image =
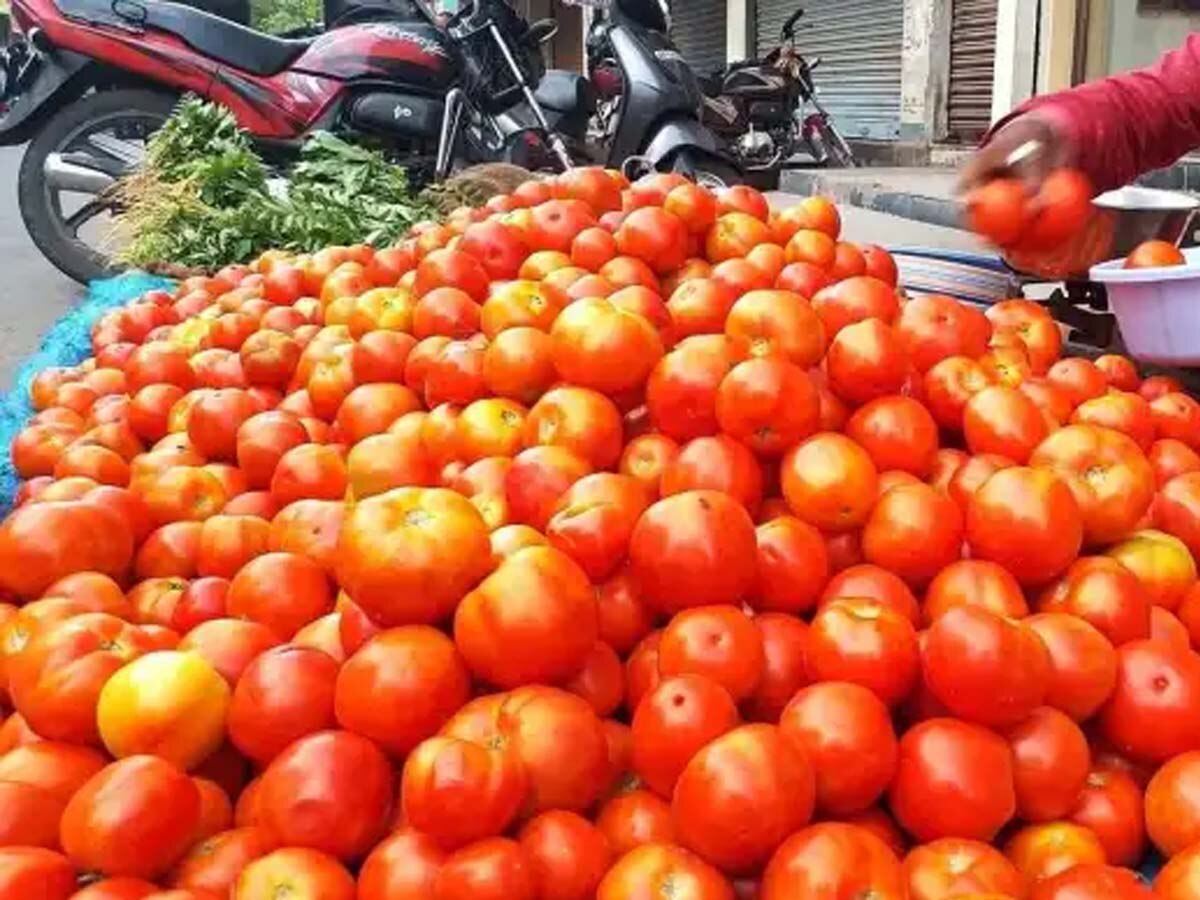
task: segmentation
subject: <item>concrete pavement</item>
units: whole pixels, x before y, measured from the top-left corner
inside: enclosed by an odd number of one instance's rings
[[[17,174],[24,147],[0,149],[0,390],[7,390],[20,360],[37,348],[42,333],[82,295],[82,288],[48,263],[29,239],[19,213],[17,202]]]

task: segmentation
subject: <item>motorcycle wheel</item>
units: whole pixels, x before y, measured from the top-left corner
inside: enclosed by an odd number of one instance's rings
[[[51,264],[73,279],[82,283],[116,273],[111,257],[115,244],[111,217],[116,207],[111,195],[112,184],[138,167],[144,156],[146,141],[170,116],[177,99],[172,95],[144,89],[120,89],[91,93],[54,113],[27,147],[19,170],[18,195],[20,212],[31,239]]]
[[[707,154],[693,154],[683,151],[675,157],[673,171],[691,178],[703,186],[716,189],[746,182],[745,179],[735,166]]]
[[[817,133],[817,139],[823,152],[823,160],[825,165],[837,168],[851,168],[857,166],[852,150],[841,134],[826,117],[820,117],[815,124],[815,129]]]

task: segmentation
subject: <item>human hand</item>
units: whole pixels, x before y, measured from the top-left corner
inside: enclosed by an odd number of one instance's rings
[[[1049,121],[1033,111],[1016,118],[1001,128],[984,147],[980,148],[964,165],[958,183],[958,190],[963,193],[980,186],[996,176],[1005,175],[1019,178],[1024,182],[1030,195],[1036,195],[1047,175],[1053,170],[1069,166],[1074,162],[1075,148],[1072,142]]]

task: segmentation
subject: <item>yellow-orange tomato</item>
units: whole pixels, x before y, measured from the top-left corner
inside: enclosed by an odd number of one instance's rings
[[[118,758],[142,754],[157,755],[185,770],[195,767],[219,747],[225,735],[225,722],[231,694],[228,684],[205,659],[195,652],[159,651],[142,656],[117,671],[101,690],[97,707],[97,721],[100,735],[110,753]]]

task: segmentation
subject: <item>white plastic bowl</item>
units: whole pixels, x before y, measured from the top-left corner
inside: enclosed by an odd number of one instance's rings
[[[1142,361],[1171,366],[1200,366],[1200,247],[1183,250],[1187,263],[1179,266],[1139,269],[1124,269],[1124,258],[1093,266],[1090,272],[1090,280],[1105,285],[1109,302],[1117,320],[1128,354]]]

